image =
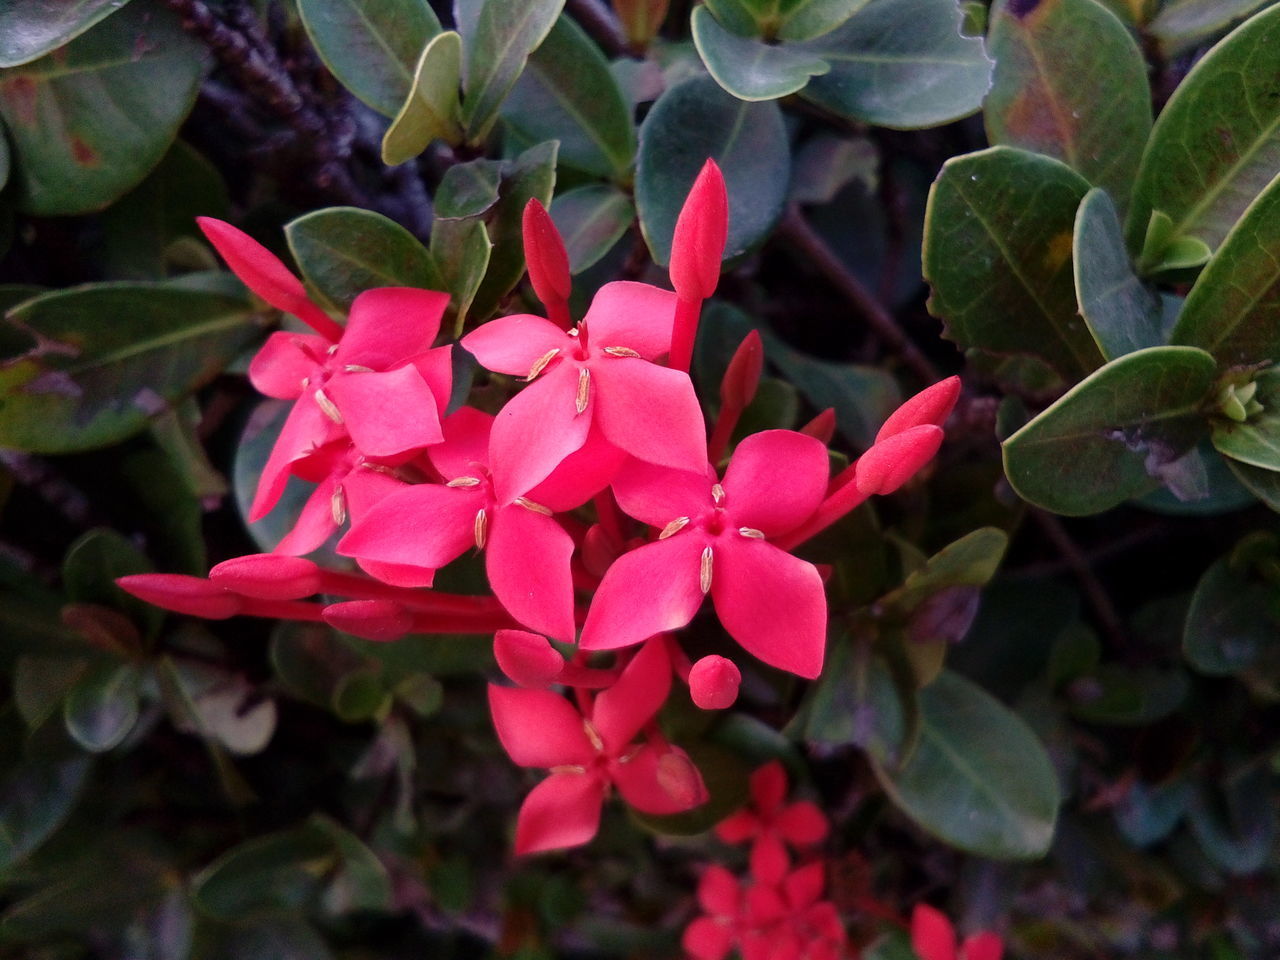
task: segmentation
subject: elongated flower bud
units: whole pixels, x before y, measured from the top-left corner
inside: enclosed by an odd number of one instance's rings
[[[551,319],[563,325],[569,320],[567,302],[572,289],[568,256],[562,239],[548,212],[536,198],[531,198],[525,207],[522,218],[523,244],[529,278],[536,294],[546,308]]]
[[[230,559],[219,564],[210,570],[209,578],[211,582],[243,596],[277,600],[298,599],[311,596],[321,591],[321,569],[314,563],[306,559],[278,554],[255,554]]]
[[[399,639],[410,632],[414,625],[413,615],[404,607],[392,601],[380,600],[355,600],[336,603],[326,606],[323,611],[323,620],[338,630],[369,640],[386,642]]]
[[[728,209],[727,195],[722,174],[714,160],[708,159],[693,185],[679,215],[674,232],[669,273],[678,298],[687,301],[700,301],[711,297],[717,285],[727,237]]]
[[[226,619],[241,611],[243,603],[240,597],[203,578],[177,574],[141,574],[117,578],[116,584],[131,595],[161,608],[183,614],[211,619]]]
[[[825,445],[829,445],[834,437],[837,422],[834,408],[829,407],[817,414],[811,421],[800,428],[799,432],[817,439]]]
[[[720,394],[723,405],[740,410],[745,409],[754,398],[763,370],[764,353],[763,344],[758,331],[752,330],[744,339],[735,352],[728,365],[720,389]]]
[[[695,705],[704,710],[726,709],[736,701],[741,680],[739,668],[731,661],[719,655],[709,655],[698,660],[691,668],[688,679],[691,697]]]
[[[875,439],[876,443],[914,427],[929,424],[941,427],[954,407],[961,389],[960,377],[952,376],[928,387],[907,400],[885,420]]]
[[[907,429],[877,443],[856,462],[854,483],[863,495],[886,495],[898,489],[935,455],[943,439],[943,429],[931,424],[925,424]]]

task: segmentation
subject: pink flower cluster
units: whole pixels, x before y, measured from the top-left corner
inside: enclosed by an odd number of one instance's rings
[[[691,664],[676,637],[709,598],[723,627],[750,655],[773,667],[812,679],[822,670],[828,618],[821,571],[791,551],[874,494],[892,493],[934,456],[959,389],[956,377],[935,385],[904,404],[884,425],[870,450],[833,479],[821,433],[832,417],[809,432],[770,430],[747,436],[721,464],[739,416],[754,395],[763,359],[758,336],[748,337],[730,365],[711,437],[688,371],[701,305],[717,285],[727,228],[727,201],[719,170],[708,161],[675,227],[670,274],[674,292],[638,282],[605,284],[576,326],[569,310],[570,277],[563,242],[536,200],[524,212],[529,280],[547,315],[516,314],[485,322],[460,341],[499,384],[523,384],[495,414],[466,405],[449,412],[453,346],[436,344],[448,296],[409,288],[374,288],[356,297],[344,327],[311,301],[299,279],[263,247],[227,223],[203,220],[205,234],[237,275],[265,302],[304,321],[313,333],[272,333],[249,367],[250,380],[265,395],[294,402],[259,481],[251,520],[272,510],[291,475],[315,485],[294,526],[272,553],[236,558],[215,566],[207,579],[159,574],[123,578],[125,590],[173,611],[216,618],[239,614],[323,621],[360,637],[387,642],[411,633],[495,633],[495,659],[514,686],[492,685],[489,700],[498,737],[516,764],[552,771],[524,801],[515,846],[522,853],[581,844],[594,836],[601,805],[612,788],[638,811],[672,814],[704,803],[707,791],[689,756],[666,740],[654,719],[678,677],[701,708],[725,708],[735,701],[741,671],[731,659],[715,655]],[[491,596],[462,596],[430,590],[436,571],[472,549],[483,552]],[[820,888],[803,870],[773,885],[788,910],[813,907]],[[759,825],[758,858],[773,865],[784,859],[785,817]],[[328,570],[302,557],[344,530],[336,548],[362,572]],[[574,646],[568,659],[549,640]]]

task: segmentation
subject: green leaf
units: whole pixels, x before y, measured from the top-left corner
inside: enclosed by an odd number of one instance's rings
[[[1131,353],[1111,362],[1087,378],[1003,443],[1005,471],[1014,489],[1027,501],[1062,515],[1085,515],[1100,512],[1159,486],[1165,471],[1196,444],[1206,430],[1203,408],[1217,373],[1211,355],[1190,347],[1153,347]]]
[[[1280,175],[1255,199],[1223,242],[1191,290],[1171,336],[1171,342],[1204,348],[1215,356],[1224,367],[1269,361],[1280,362]],[[1280,46],[1280,24],[1274,37]]]
[[[1277,832],[1277,816],[1272,793],[1274,780],[1265,765],[1253,761],[1222,777],[1202,783],[1191,800],[1187,817],[1193,834],[1203,850],[1215,863],[1233,875],[1244,876],[1261,870],[1268,860]]]
[[[564,241],[570,264],[571,273],[576,275],[598,262],[622,237],[635,220],[635,211],[630,198],[616,187],[600,184],[590,184],[561,193],[554,198],[550,213]]]
[[[389,165],[397,165],[418,156],[437,138],[452,144],[461,142],[461,106],[459,98],[462,49],[461,37],[454,31],[437,34],[424,48],[416,66],[410,92],[383,137],[381,151],[382,161]]]
[[[909,613],[932,596],[945,589],[957,587],[982,587],[994,576],[1008,545],[1008,535],[1002,530],[992,527],[985,527],[974,531],[945,547],[928,559],[924,566],[912,572],[902,586],[881,598],[877,605],[900,615]]]
[[[919,726],[919,714],[914,687],[898,681],[883,657],[872,655],[867,645],[856,638],[846,639],[830,644],[827,664],[804,704],[803,736],[806,741],[831,746],[855,744],[884,763],[897,764],[904,758]]]
[[[1280,98],[1272,97],[1268,78],[1280,73],[1280,9],[1279,5],[1256,15],[1228,36],[1195,65],[1175,91],[1156,122],[1143,158],[1126,227],[1126,235],[1131,251],[1140,248],[1152,211],[1160,211],[1172,218],[1172,237],[1192,235],[1215,249],[1254,198],[1271,181],[1280,165]]]
[[[968,680],[946,671],[920,692],[921,728],[918,745],[901,768],[893,769],[872,760],[876,775],[895,804],[927,831],[961,850],[996,859],[1030,859],[1043,855],[1051,844],[1060,798],[1057,777],[1043,745],[1020,717]]]
[[[199,873],[193,880],[193,894],[197,907],[207,916],[230,922],[299,914],[317,902],[322,890],[323,879],[336,864],[338,855],[331,837],[311,822],[290,829],[252,839],[229,850]]]
[[[44,294],[11,309],[4,324],[17,335],[27,332],[36,340],[28,351],[0,363],[0,445],[41,453],[64,453],[110,446],[143,429],[149,418],[214,377],[258,335],[257,318],[245,296],[190,288],[174,281],[151,283],[88,285]]]
[[[102,216],[104,269],[112,279],[162,279],[172,271],[176,242],[183,238],[203,239],[194,219],[199,216],[226,218],[229,205],[227,190],[216,168],[185,142],[178,140],[145,180],[108,209]],[[217,263],[210,254],[207,264],[209,269],[216,269]]]
[[[124,5],[129,0],[19,0],[0,6],[0,67],[13,67],[32,61],[64,45]]]
[[[1259,468],[1230,459],[1226,462],[1237,479],[1256,497],[1274,511],[1280,513],[1280,472]]]
[[[982,40],[960,34],[960,11],[954,0],[872,0],[841,27],[814,40],[794,45],[829,62],[831,71],[810,81],[801,96],[843,118],[898,129],[926,128],[955,120],[979,110],[989,87],[992,64],[983,51]]]
[[[693,38],[699,53],[711,74],[725,90],[742,100],[755,101],[776,99],[804,89],[811,76],[826,74],[830,69],[830,64],[819,56],[786,44],[772,45],[755,38],[740,36],[722,26],[706,6],[694,8],[692,19]]]
[[[766,357],[805,397],[816,410],[834,408],[837,428],[848,442],[859,449],[869,448],[880,426],[901,401],[901,394],[894,376],[879,368],[850,364],[837,364],[811,357],[791,348],[774,335],[766,337]]]
[[[163,663],[175,695],[170,708],[176,729],[219,743],[235,754],[248,755],[259,753],[266,747],[276,728],[277,709],[274,699],[265,696],[244,676],[227,671],[215,665],[187,659],[165,657]]]
[[[403,286],[438,290],[442,288],[441,277],[426,248],[406,229],[380,214],[351,207],[332,207],[309,213],[290,222],[284,229],[290,249],[306,281],[337,307],[347,311],[359,293],[376,287]]]
[[[988,44],[996,64],[984,114],[991,143],[1004,144],[1055,157],[1077,171],[1095,186],[1105,188],[1123,212],[1126,206],[1152,123],[1151,103],[1146,62],[1128,29],[1109,11],[1093,0],[1003,0],[993,12]]]
[[[464,79],[465,95],[462,112],[467,138],[472,142],[480,142],[486,137],[497,117],[502,103],[524,70],[528,57],[542,42],[557,20],[565,0],[527,0],[514,6],[506,0],[485,0],[472,32],[465,32]]]
[[[641,126],[636,188],[636,203],[644,236],[655,261],[665,265],[670,257],[671,241],[678,213],[692,184],[708,157],[715,159],[724,174],[729,200],[729,227],[724,259],[735,258],[763,240],[783,211],[790,174],[790,152],[785,127],[777,103],[746,103],[724,92],[712,78],[699,75],[668,89],[656,102]]]
[[[1192,596],[1182,640],[1183,655],[1197,671],[1213,676],[1228,676],[1248,670],[1267,652],[1276,657],[1275,644],[1279,625],[1276,614],[1280,609],[1280,590],[1274,585],[1236,571],[1226,557],[1211,565],[1201,577]]]
[[[461,331],[489,266],[493,248],[483,221],[478,218],[454,221],[437,221],[433,229],[431,246],[442,280],[443,286],[451,295],[451,307],[455,317],[455,330]]]
[[[347,89],[364,103],[388,117],[394,116],[408,97],[413,83],[413,70],[424,47],[442,28],[427,0],[298,0],[298,8],[308,35],[324,63]]]
[[[334,960],[333,954],[323,936],[308,924],[299,920],[281,918],[277,919],[222,924],[209,934],[207,942],[203,942],[199,960]]]
[[[815,38],[831,31],[845,22],[867,4],[868,0],[708,0],[706,5],[719,21],[739,35],[757,34],[770,40],[802,40]]]
[[[69,734],[80,746],[91,752],[105,752],[118,746],[132,731],[138,719],[140,678],[137,668],[130,663],[120,664],[105,664],[88,672],[71,690],[63,704],[64,723]]]
[[[964,346],[999,354],[1025,354],[1039,358],[1073,381],[1101,365],[1103,355],[1077,312],[1071,254],[1076,209],[1090,188],[1086,180],[1057,160],[1008,147],[996,147],[947,160],[929,196],[923,252],[924,275],[933,288],[928,309],[945,322],[945,336]]]
[[[1160,297],[1133,273],[1115,207],[1105,189],[1095,188],[1086,195],[1077,212],[1073,236],[1073,268],[1076,296],[1080,314],[1105,358],[1110,360],[1142,348],[1160,345],[1165,341]]]
[[[1128,790],[1113,810],[1116,826],[1129,843],[1138,847],[1146,847],[1165,839],[1182,819],[1192,796],[1191,786],[1185,780],[1151,786],[1139,780]]]
[[[1104,664],[1090,676],[1078,678],[1068,688],[1071,715],[1084,722],[1108,726],[1145,727],[1162,719],[1177,710],[1185,701],[1189,687],[1187,676],[1181,671],[1147,667],[1132,668],[1115,664]]]
[[[596,176],[621,179],[629,173],[637,150],[632,112],[597,45],[583,31],[573,20],[562,14],[531,58],[501,109],[504,121],[531,142],[559,140],[558,163]]]
[[[51,55],[0,73],[0,109],[13,151],[15,200],[19,209],[35,215],[64,215],[91,212],[107,206],[137,184],[164,156],[194,101],[203,71],[203,51],[199,43],[182,30],[176,13],[146,4],[133,4]]]
[[[1157,39],[1166,59],[1171,59],[1255,12],[1258,8],[1270,5],[1274,0],[1171,0],[1147,26],[1145,30]]]
[[[334,845],[339,857],[340,867],[325,893],[323,903],[328,912],[339,915],[355,911],[389,911],[392,906],[393,893],[391,879],[376,855],[355,834],[327,816],[316,814],[307,823],[326,835]]]
[[[98,528],[87,532],[74,542],[68,550],[62,565],[63,585],[69,599],[77,603],[101,604],[125,612],[137,623],[143,625],[149,636],[154,636],[164,615],[160,609],[126,594],[115,582],[118,577],[153,572],[154,568],[146,556],[127,538],[112,529]]]
[[[505,166],[503,161],[482,158],[449,167],[441,179],[434,198],[435,210],[435,220],[453,220],[481,217],[496,205],[501,195],[502,176]]]
[[[4,779],[0,784],[0,870],[6,871],[23,860],[43,843],[66,819],[80,799],[92,766],[92,760],[82,754],[65,759],[58,759],[42,756],[25,758],[15,765],[6,767]]]
[[[1257,375],[1255,380],[1256,388],[1250,406],[1261,405],[1261,410],[1248,416],[1244,422],[1236,422],[1226,417],[1215,417],[1212,427],[1212,439],[1214,447],[1225,456],[1233,460],[1271,471],[1280,471],[1280,366],[1275,366]]]

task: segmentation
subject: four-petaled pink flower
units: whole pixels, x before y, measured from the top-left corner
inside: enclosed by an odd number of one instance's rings
[[[559,694],[544,690],[489,686],[489,701],[494,725],[501,743],[513,761],[520,766],[551,769],[551,776],[539,783],[526,798],[519,813],[515,847],[518,855],[585,844],[595,836],[605,793],[612,785],[634,809],[651,814],[672,814],[690,809],[706,801],[707,792],[696,769],[683,751],[652,736],[645,743],[633,744],[634,737],[652,720],[668,695],[671,681],[671,667],[665,643],[660,638],[640,648],[613,686],[597,694],[584,716]]]
[[[922,903],[914,908],[911,923],[911,938],[913,949],[921,960],[1000,960],[1003,952],[1003,942],[995,933],[984,931],[971,935],[960,944],[953,925],[945,915],[933,907]]]
[[[752,843],[751,866],[752,874],[765,881],[776,882],[786,873],[789,863],[785,845],[798,849],[815,846],[827,837],[829,822],[816,805],[807,801],[786,802],[788,787],[786,774],[780,761],[772,761],[753,772],[750,778],[751,804],[717,824],[715,831],[720,840],[731,844]]]
[[[609,568],[591,605],[582,635],[583,649],[600,650],[624,647],[689,624],[708,593],[724,628],[751,654],[771,665],[810,679],[821,673],[826,639],[827,610],[822,580],[816,568],[768,542],[806,522],[822,501],[828,486],[828,459],[825,445],[813,438],[788,430],[770,430],[750,436],[739,444],[720,483],[709,465],[702,474],[630,462],[615,479],[612,487],[623,511],[661,531],[657,540],[624,554]]]

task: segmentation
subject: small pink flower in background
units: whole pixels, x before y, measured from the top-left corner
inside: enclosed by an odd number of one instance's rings
[[[717,836],[726,843],[735,844],[752,843],[751,862],[753,875],[775,882],[781,879],[790,865],[786,849],[788,845],[797,850],[811,848],[825,840],[829,829],[828,821],[815,804],[807,801],[786,802],[788,787],[785,771],[780,761],[772,761],[753,772],[750,779],[750,804],[719,823],[715,828]]]
[[[911,939],[913,948],[921,960],[1001,960],[1003,952],[1003,942],[995,933],[984,931],[971,935],[958,945],[958,938],[951,921],[938,910],[926,904],[916,904],[911,921]]]

